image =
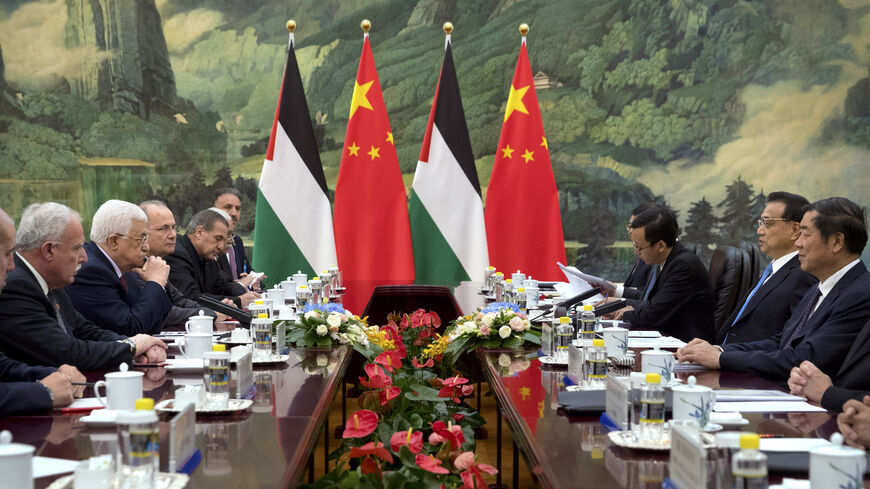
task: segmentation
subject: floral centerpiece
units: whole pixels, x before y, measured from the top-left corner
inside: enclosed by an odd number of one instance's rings
[[[295,322],[290,325],[286,338],[287,344],[294,344],[298,347],[320,347],[324,348],[336,345],[349,345],[367,357],[385,349],[370,341],[369,328],[364,319],[357,316],[344,309],[342,305],[337,303],[327,304],[310,304],[305,307]]]
[[[447,333],[449,340],[445,353],[452,361],[463,353],[472,351],[479,347],[513,349],[521,347],[526,341],[540,345],[540,333],[533,331],[529,320],[516,303],[498,302],[489,305],[472,314],[460,317],[450,323]]]

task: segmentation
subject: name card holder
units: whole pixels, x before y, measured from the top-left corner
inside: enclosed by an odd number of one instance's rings
[[[608,372],[606,380],[605,411],[611,422],[618,426],[624,431],[630,429],[629,408],[628,404],[630,391],[629,377],[619,377]]]
[[[583,351],[572,344],[568,346],[568,369],[567,374],[571,381],[576,385],[582,385],[584,379],[583,370]]]
[[[198,464],[201,457],[196,447],[195,412],[195,404],[190,403],[170,420],[169,451],[168,471],[171,473],[180,472],[191,474]]]
[[[707,452],[701,441],[698,423],[694,420],[673,420],[670,425],[670,439],[671,445],[669,470],[671,487],[678,489],[707,489]]]
[[[236,366],[234,373],[235,381],[235,387],[234,398],[241,399],[252,399],[255,392],[254,387],[252,352],[251,348],[247,346],[233,347],[233,354],[237,349],[243,349],[244,353],[238,357],[235,364]]]

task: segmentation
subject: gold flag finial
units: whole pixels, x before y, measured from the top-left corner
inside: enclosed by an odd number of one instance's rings
[[[294,32],[297,26],[296,21],[292,19],[291,19],[286,22],[286,29],[292,33]]]
[[[524,23],[519,26],[519,32],[524,36],[526,36],[527,35],[529,31],[529,27],[528,24]]]
[[[362,30],[366,33],[368,33],[371,28],[371,23],[368,19],[364,19],[361,23],[360,25]]]
[[[450,22],[445,22],[443,25],[443,29],[445,33],[446,34],[450,35],[452,33],[453,29],[453,24]]]

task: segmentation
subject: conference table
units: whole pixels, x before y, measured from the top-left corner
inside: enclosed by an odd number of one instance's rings
[[[192,473],[188,488],[284,488],[297,486],[307,467],[318,437],[323,430],[330,405],[340,385],[352,351],[348,346],[331,349],[291,349],[286,364],[267,368],[255,367],[253,373],[256,392],[250,412],[226,417],[196,418],[196,446],[202,456],[199,465]],[[0,430],[11,430],[15,442],[35,444],[37,456],[77,460],[114,452],[117,437],[115,428],[85,426],[81,419],[84,414],[63,414],[55,410],[52,414],[37,416],[16,416],[0,418]],[[182,385],[201,383],[202,374],[172,373],[159,368],[145,368],[144,395],[159,401],[173,397],[175,389]],[[161,471],[167,470],[169,425],[167,416],[162,416],[160,426]],[[35,479],[36,489],[47,487],[60,476]],[[89,382],[101,379],[105,372],[87,373]]]

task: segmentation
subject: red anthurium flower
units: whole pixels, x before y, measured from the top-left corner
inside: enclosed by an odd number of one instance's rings
[[[488,486],[483,477],[481,472],[485,472],[489,474],[495,474],[499,471],[488,464],[476,464],[473,452],[464,452],[454,459],[454,465],[459,469],[464,471],[460,475],[464,484],[463,489],[474,489],[487,488]]]
[[[365,387],[371,389],[382,389],[392,385],[392,380],[390,376],[386,374],[380,366],[376,364],[369,363],[364,366],[364,369],[369,378],[368,381],[362,377],[359,378],[361,384]]]
[[[421,364],[417,359],[415,356],[413,359],[412,357],[412,365],[416,368],[433,367],[434,363],[433,359],[429,359],[425,362]]]
[[[460,413],[455,413],[453,416],[453,418],[457,423],[462,421],[465,419],[465,415]]]
[[[473,386],[471,385],[463,385],[461,388],[461,394],[464,396],[470,396],[473,392]]]
[[[379,467],[376,461],[371,457],[364,457],[361,462],[360,466],[362,475],[375,473],[376,475],[379,471]]]
[[[456,387],[468,383],[468,379],[460,377],[458,375],[454,377],[442,380],[442,385],[449,387]]]
[[[388,351],[382,353],[375,358],[374,362],[383,366],[388,372],[392,372],[396,369],[401,368],[401,359],[399,354],[395,351]]]
[[[380,391],[379,392],[380,403],[382,407],[383,406],[400,395],[401,391],[400,387],[389,387]]]
[[[460,403],[459,392],[464,396],[470,395],[473,391],[473,386],[467,385],[462,385],[467,383],[468,379],[457,376],[441,380],[439,379],[443,388],[438,392],[438,397],[448,398],[452,398],[455,403]],[[461,386],[461,390],[457,393],[457,389]]]
[[[358,438],[366,436],[375,431],[378,423],[378,416],[374,411],[363,409],[355,412],[349,417],[345,424],[345,429],[341,438]]]
[[[350,458],[357,458],[371,456],[379,458],[389,463],[393,462],[393,458],[389,451],[387,450],[382,442],[370,442],[360,447],[351,447],[349,455]]]
[[[456,449],[460,448],[465,439],[460,426],[451,424],[447,425],[442,421],[438,420],[431,424],[434,432],[446,441],[449,441],[451,448]]]
[[[434,457],[433,455],[417,454],[415,458],[416,464],[421,468],[432,473],[439,474],[449,474],[450,472],[447,468],[441,467],[442,461]]]
[[[423,448],[423,434],[419,431],[413,432],[411,428],[407,431],[401,431],[393,434],[390,441],[390,447],[394,452],[398,452],[402,446],[407,446],[411,453],[416,454],[420,452]]]

